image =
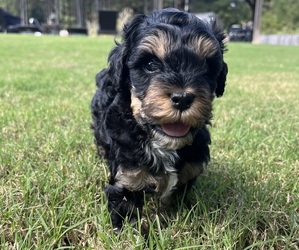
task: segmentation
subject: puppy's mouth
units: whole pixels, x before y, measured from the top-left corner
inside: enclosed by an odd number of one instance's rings
[[[176,150],[188,145],[192,144],[195,134],[195,133],[197,129],[186,124],[181,122],[175,122],[173,123],[165,123],[158,125],[150,125],[152,139],[158,146],[169,149]]]
[[[171,137],[184,137],[189,131],[191,127],[190,126],[180,122],[176,122],[174,123],[166,123],[161,125],[161,130],[167,135]]]

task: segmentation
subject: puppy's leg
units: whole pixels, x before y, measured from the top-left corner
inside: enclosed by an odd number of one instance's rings
[[[108,210],[109,210],[112,222],[115,232],[118,232],[122,228],[124,219],[127,217],[132,224],[137,221],[138,217],[141,218],[142,214],[142,210],[144,203],[144,195],[142,191],[132,192],[120,186],[114,185],[109,184],[105,189],[105,193],[107,197],[108,201]]]
[[[203,171],[203,164],[201,163],[190,163],[186,162],[178,174],[178,181],[174,190],[170,194],[170,195],[162,198],[160,203],[161,205],[162,210],[165,210],[165,206],[168,211],[170,207],[176,208],[183,200],[186,206],[189,201],[185,199],[193,186],[197,178]]]

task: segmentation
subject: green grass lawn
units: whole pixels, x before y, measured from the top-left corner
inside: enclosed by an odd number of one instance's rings
[[[108,54],[113,45],[113,37],[88,38],[84,37],[63,38],[48,36],[39,37],[20,35],[0,35],[0,232],[0,249],[196,249],[276,249],[299,249],[299,51],[299,47],[270,46],[233,43],[228,44],[229,51],[225,56],[229,69],[228,84],[224,97],[215,100],[213,126],[211,130],[213,142],[211,148],[212,160],[204,174],[199,177],[191,196],[194,206],[190,210],[180,204],[178,214],[169,216],[156,214],[156,207],[151,203],[144,210],[149,223],[149,238],[143,238],[138,230],[131,228],[128,224],[120,236],[113,235],[104,195],[102,191],[106,183],[108,174],[103,161],[97,158],[91,130],[90,101],[95,90],[94,76],[106,63]]]

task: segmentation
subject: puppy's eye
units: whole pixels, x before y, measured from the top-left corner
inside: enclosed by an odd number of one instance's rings
[[[144,65],[144,69],[149,72],[154,72],[158,70],[159,69],[158,64],[154,61],[150,61],[148,62]]]

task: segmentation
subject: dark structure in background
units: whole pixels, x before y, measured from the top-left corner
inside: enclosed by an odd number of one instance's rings
[[[22,24],[22,19],[18,17],[14,16],[8,12],[0,8],[0,32],[15,33],[28,33],[43,32],[42,27],[38,21],[38,20],[34,18],[30,18],[29,20],[29,24],[28,25]]]
[[[99,28],[99,33],[106,34],[116,34],[117,32],[117,27],[116,29],[118,13],[117,11],[99,11],[99,24],[100,30]]]
[[[20,25],[21,23],[21,18],[14,16],[8,12],[0,8],[0,30],[1,32],[5,32],[10,26]]]
[[[252,41],[252,35],[253,33],[251,28],[247,26],[243,26],[238,24],[235,24],[231,26],[228,33],[229,41],[235,42],[239,41],[250,42]]]

